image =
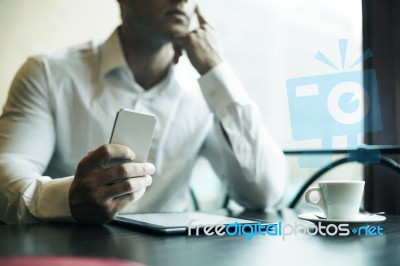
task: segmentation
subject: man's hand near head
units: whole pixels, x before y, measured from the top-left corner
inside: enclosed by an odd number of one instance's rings
[[[215,32],[211,25],[207,22],[200,10],[198,5],[195,10],[199,23],[199,28],[184,35],[176,36],[174,38],[173,43],[175,51],[175,64],[179,59],[180,54],[181,56],[181,49],[185,50],[190,61],[196,70],[202,75],[206,73],[214,67],[223,61],[222,54],[219,48]]]
[[[131,162],[125,163],[108,168],[105,168],[105,164],[111,159],[134,160],[135,156],[132,150],[128,146],[113,144],[106,144],[96,149],[81,160],[77,168],[74,179],[69,192],[69,202],[72,215],[76,221],[89,224],[104,224],[112,220],[115,215],[122,209],[129,204],[135,202],[143,196],[147,187],[151,185],[153,179],[150,175],[155,172],[155,168],[153,164],[147,163],[135,163]]]

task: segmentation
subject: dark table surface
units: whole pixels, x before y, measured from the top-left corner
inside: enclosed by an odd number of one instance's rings
[[[134,261],[149,265],[400,265],[400,215],[387,215],[387,221],[378,223],[383,229],[383,235],[370,236],[350,234],[349,236],[311,236],[304,233],[288,236],[284,240],[279,236],[256,236],[249,241],[243,236],[189,236],[185,235],[161,236],[149,234],[114,224],[94,227],[74,224],[54,223],[31,224],[25,225],[0,225],[0,257],[17,256],[76,256],[114,258]],[[244,212],[233,216],[294,224],[295,222],[307,226],[311,223],[297,219],[297,213],[292,210],[284,210],[267,213]]]

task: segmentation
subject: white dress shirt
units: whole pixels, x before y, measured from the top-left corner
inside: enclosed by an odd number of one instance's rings
[[[286,177],[284,157],[281,150],[265,128],[258,110],[227,63],[220,64],[197,80],[191,77],[178,65],[173,67],[165,79],[146,92],[137,82],[125,61],[117,30],[104,43],[96,41],[49,55],[43,55],[29,58],[16,75],[0,120],[0,219],[8,223],[21,223],[51,220],[74,221],[71,215],[68,194],[78,162],[90,151],[108,142],[117,110],[123,107],[155,115],[158,121],[147,161],[155,164],[156,168],[152,184],[140,200],[126,207],[122,212],[184,211],[186,207],[186,195],[193,165],[199,156],[206,156],[216,173],[226,186],[230,196],[245,207],[253,209],[261,209],[276,203],[284,193]],[[230,142],[225,138],[221,126],[225,131]]]

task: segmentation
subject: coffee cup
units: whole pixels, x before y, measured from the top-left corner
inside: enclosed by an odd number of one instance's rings
[[[327,219],[338,220],[350,220],[355,219],[358,215],[363,193],[365,181],[318,181],[318,187],[309,188],[305,193],[305,199],[307,203],[318,208],[323,211],[324,214]],[[319,193],[319,199],[316,201],[312,201],[311,196],[313,192]]]

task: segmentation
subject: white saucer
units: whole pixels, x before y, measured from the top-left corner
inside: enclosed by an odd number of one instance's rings
[[[321,212],[313,212],[311,213],[306,213],[300,214],[297,216],[299,219],[306,220],[311,222],[334,223],[338,223],[359,224],[365,224],[381,222],[386,220],[386,217],[381,215],[362,214],[358,214],[356,218],[355,219],[347,220],[327,219],[323,219],[316,216],[324,217],[324,214]]]

